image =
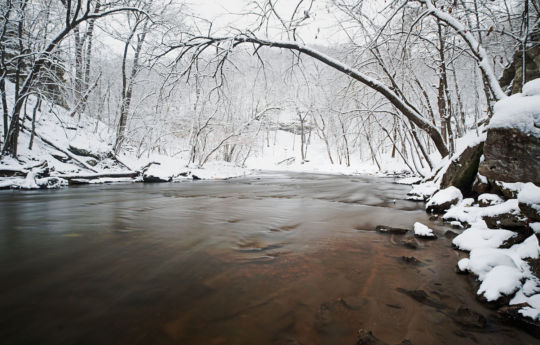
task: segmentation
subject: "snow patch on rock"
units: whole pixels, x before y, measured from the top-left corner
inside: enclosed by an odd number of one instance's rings
[[[415,236],[421,237],[425,237],[430,238],[436,237],[432,229],[421,223],[417,222],[414,225],[414,232]]]

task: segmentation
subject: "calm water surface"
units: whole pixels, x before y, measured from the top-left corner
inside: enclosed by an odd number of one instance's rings
[[[422,204],[403,200],[408,187],[392,184],[392,179],[301,174],[264,174],[260,176],[213,182],[206,181],[166,184],[134,184],[89,186],[52,191],[0,192],[0,344],[42,344],[258,344],[355,344],[357,329],[368,329],[385,342],[395,344],[407,337],[414,344],[538,344],[538,340],[518,329],[499,323],[494,312],[477,302],[467,278],[453,273],[459,254],[442,235],[448,228],[429,221]],[[420,249],[410,249],[401,244],[407,236],[379,234],[372,229],[380,224],[410,228],[416,220],[432,226],[440,236],[436,241],[420,242]],[[488,318],[488,328],[479,330],[461,326],[454,321],[454,309],[466,305]],[[404,294],[403,290],[425,290],[429,298],[422,303]],[[404,262],[400,257],[413,255],[423,264],[417,265]]]

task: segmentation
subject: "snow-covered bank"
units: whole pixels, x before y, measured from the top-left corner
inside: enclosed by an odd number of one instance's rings
[[[351,175],[360,174],[391,174],[408,172],[407,166],[399,159],[381,155],[375,163],[369,158],[351,155],[349,164],[337,161],[331,162],[328,156],[327,148],[321,139],[313,135],[302,160],[299,143],[299,135],[285,130],[276,130],[273,145],[269,145],[256,150],[244,161],[242,166],[220,160],[218,155],[201,166],[195,163],[189,163],[189,150],[181,150],[174,157],[156,152],[136,155],[136,150],[128,145],[119,155],[113,154],[113,146],[115,131],[99,120],[83,115],[70,116],[70,112],[60,106],[44,102],[36,114],[36,123],[34,139],[32,141],[31,119],[26,116],[19,138],[19,151],[16,159],[4,156],[0,160],[0,189],[20,189],[57,188],[75,184],[183,181],[191,179],[225,179],[247,175],[259,171],[285,171]],[[32,109],[37,101],[32,95],[28,100],[27,108]],[[187,143],[179,139],[178,146],[183,148]],[[14,86],[8,83],[8,91]]]
[[[538,107],[540,94],[540,79],[526,84],[523,94],[515,94],[495,104],[495,112],[484,132],[477,135],[470,133],[469,137],[458,140],[461,147],[451,159],[443,160],[433,174],[411,190],[409,197],[415,200],[427,200],[427,211],[443,213],[441,220],[467,228],[451,241],[457,249],[469,252],[469,257],[461,259],[457,264],[459,271],[473,274],[477,280],[477,294],[480,299],[498,307],[501,315],[540,329],[540,222],[540,189],[537,185],[538,175],[537,161],[527,158],[528,153],[535,156],[538,149],[537,142],[540,133],[537,127],[540,112]]]

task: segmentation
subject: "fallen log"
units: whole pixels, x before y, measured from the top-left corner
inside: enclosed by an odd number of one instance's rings
[[[85,174],[67,175],[54,175],[54,177],[62,178],[68,180],[76,179],[83,180],[89,180],[101,178],[133,178],[137,177],[140,173],[135,171],[136,172],[129,172],[107,173],[103,173],[89,174],[83,175]]]

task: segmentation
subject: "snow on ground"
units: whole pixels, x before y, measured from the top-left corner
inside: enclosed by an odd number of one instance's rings
[[[416,236],[423,237],[435,237],[435,234],[434,234],[432,229],[421,223],[417,222],[414,225],[414,233]]]
[[[211,160],[202,167],[188,163],[188,152],[183,152],[174,157],[153,153],[139,158],[128,148],[119,156],[111,156],[115,131],[100,121],[83,115],[71,117],[67,110],[59,106],[44,103],[36,118],[36,135],[32,150],[28,149],[30,134],[28,128],[21,131],[19,142],[19,153],[17,160],[4,156],[0,162],[0,169],[16,170],[21,177],[0,178],[0,188],[21,188],[56,187],[67,185],[67,181],[40,181],[30,175],[28,179],[23,178],[36,166],[47,160],[51,176],[59,177],[64,176],[121,173],[140,170],[151,162],[160,163],[149,165],[146,173],[162,180],[180,180],[195,177],[203,179],[223,179],[245,175],[259,170],[290,171],[353,175],[361,173],[376,174],[380,171],[400,172],[408,169],[399,157],[390,158],[390,153],[378,157],[377,163],[367,156],[361,157],[356,149],[351,155],[349,167],[344,160],[340,162],[333,152],[334,165],[329,159],[326,145],[314,132],[310,137],[306,159],[302,161],[300,150],[300,135],[277,129],[271,145],[253,149],[253,155],[247,159],[243,167],[217,160]],[[126,182],[125,178],[104,177],[80,181],[85,183]],[[30,95],[27,107],[32,110],[37,99]],[[25,128],[31,126],[31,119],[26,119]],[[8,94],[14,85],[7,83]],[[58,148],[53,148],[48,142]]]
[[[260,148],[259,152],[248,158],[245,163],[247,168],[257,170],[286,171],[352,175],[362,173],[371,174],[375,174],[380,171],[397,172],[409,169],[398,157],[392,159],[389,155],[380,157],[378,155],[378,162],[381,168],[380,170],[375,162],[369,157],[360,157],[358,153],[351,154],[350,159],[350,166],[347,166],[345,161],[339,161],[334,152],[331,152],[333,163],[330,160],[325,143],[313,133],[310,140],[304,162],[301,156],[299,135],[296,135],[287,131],[278,130],[275,135],[270,144]]]

